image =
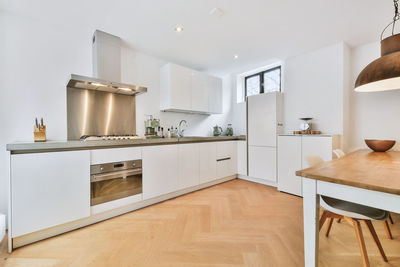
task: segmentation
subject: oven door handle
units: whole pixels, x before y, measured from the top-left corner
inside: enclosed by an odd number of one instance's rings
[[[95,182],[113,179],[117,178],[121,178],[129,176],[142,174],[142,168],[135,168],[137,169],[125,170],[103,174],[99,174],[91,175],[90,180],[91,182]]]

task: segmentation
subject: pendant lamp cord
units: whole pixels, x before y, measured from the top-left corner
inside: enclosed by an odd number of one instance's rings
[[[387,28],[392,25],[392,35],[394,35],[396,21],[400,20],[400,17],[398,4],[399,0],[393,0],[394,4],[395,14],[393,18],[393,21],[385,27],[381,34],[381,40],[383,40],[383,35]]]

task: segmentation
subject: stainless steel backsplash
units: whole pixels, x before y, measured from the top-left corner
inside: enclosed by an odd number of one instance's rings
[[[71,88],[67,88],[67,118],[68,140],[76,140],[85,135],[99,135],[122,134],[136,134],[135,96],[131,96],[91,90],[86,90]]]

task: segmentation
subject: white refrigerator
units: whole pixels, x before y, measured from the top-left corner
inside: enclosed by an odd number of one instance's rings
[[[248,176],[252,178],[262,179],[273,184],[277,182],[277,135],[283,132],[283,118],[282,113],[283,95],[279,92],[275,92],[271,93],[266,93],[247,97],[247,130],[248,172]]]

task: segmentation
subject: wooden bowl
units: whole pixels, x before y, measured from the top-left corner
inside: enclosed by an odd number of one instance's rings
[[[365,142],[367,146],[371,149],[376,152],[383,152],[387,151],[393,147],[395,145],[396,141],[392,140],[381,140],[365,139]]]

